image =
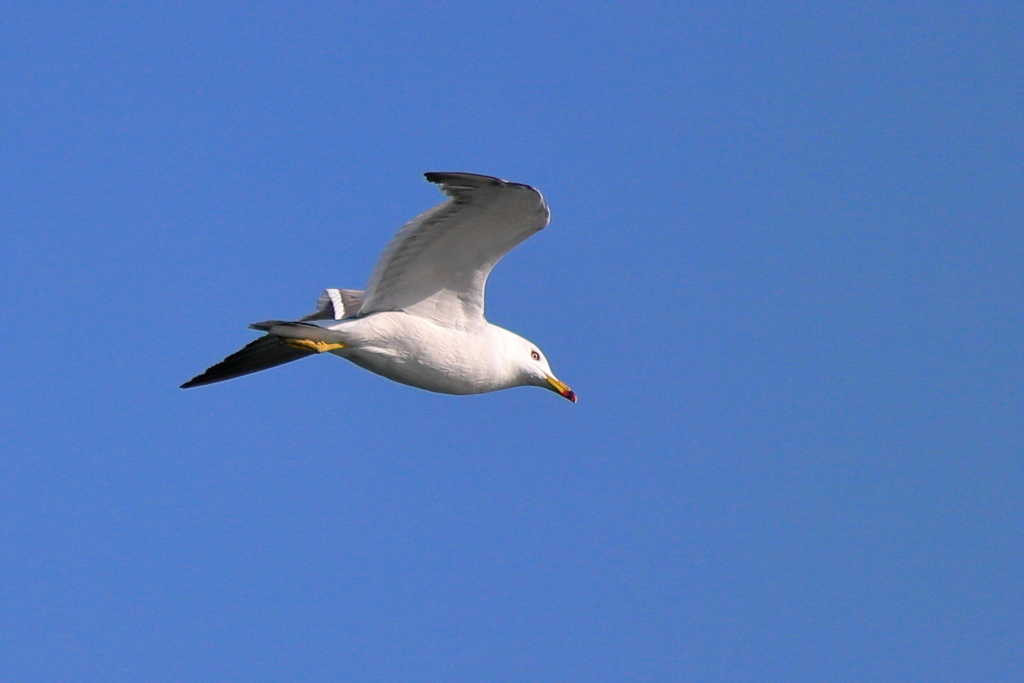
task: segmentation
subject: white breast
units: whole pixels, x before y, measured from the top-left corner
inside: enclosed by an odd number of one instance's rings
[[[472,330],[458,330],[438,325],[424,318],[400,312],[382,312],[340,324],[337,329],[344,331],[349,347],[336,353],[361,367],[398,382],[441,393],[454,394],[477,394],[516,386],[516,373],[503,359],[504,337],[499,329],[486,323]]]

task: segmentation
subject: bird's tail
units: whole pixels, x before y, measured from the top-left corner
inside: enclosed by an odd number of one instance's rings
[[[360,290],[354,290],[329,288],[325,289],[319,298],[314,312],[300,319],[300,321],[306,321],[328,319],[338,320],[355,316],[361,307],[365,297],[365,292]]]
[[[319,298],[314,312],[294,322],[274,320],[251,324],[251,328],[270,333],[246,346],[182,385],[181,388],[189,388],[218,382],[257,372],[291,362],[318,353],[312,349],[304,349],[284,343],[283,339],[296,338],[330,342],[336,342],[331,333],[311,322],[321,320],[338,320],[354,316],[362,305],[365,293],[358,290],[326,289]]]

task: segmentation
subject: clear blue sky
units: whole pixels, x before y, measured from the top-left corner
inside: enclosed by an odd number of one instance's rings
[[[5,2],[0,10],[0,309],[6,328],[0,339],[0,680],[13,682],[420,681],[450,682],[1024,681],[1024,40],[1024,10],[1019,3],[261,3]],[[213,386],[181,392],[177,385],[255,337],[248,322],[307,314],[324,286],[362,288],[380,250],[403,222],[442,199],[422,171],[481,172],[540,187],[552,208],[553,223],[502,261],[489,283],[489,319],[539,343],[581,402],[529,387],[477,397],[440,396],[389,382],[330,356]]]

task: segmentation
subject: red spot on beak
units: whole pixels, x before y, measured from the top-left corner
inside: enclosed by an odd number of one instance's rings
[[[573,391],[564,383],[550,376],[546,376],[547,382],[551,389],[552,389],[575,404],[577,401],[577,397],[574,391]]]

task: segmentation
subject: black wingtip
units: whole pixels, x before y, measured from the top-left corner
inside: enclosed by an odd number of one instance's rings
[[[465,183],[469,183],[470,187],[484,184],[497,185],[508,183],[500,178],[485,175],[463,172],[427,172],[423,174],[427,181],[438,184],[451,183],[461,181]]]
[[[222,381],[221,379],[212,379],[208,378],[209,370],[191,379],[179,386],[179,389],[187,389]],[[228,379],[227,377],[222,379]]]
[[[250,343],[241,349],[180,386],[181,390],[225,381],[294,361],[314,354],[314,352],[296,349],[283,345],[277,336],[267,335]]]

